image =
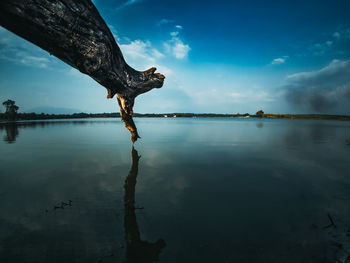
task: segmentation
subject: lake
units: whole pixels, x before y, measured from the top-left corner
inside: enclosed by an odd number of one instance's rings
[[[301,262],[349,262],[350,244],[350,145],[345,144],[350,135],[350,122],[306,120],[203,118],[135,118],[141,138],[133,149],[129,134],[119,119],[90,119],[28,122],[0,126],[0,262],[156,262]]]

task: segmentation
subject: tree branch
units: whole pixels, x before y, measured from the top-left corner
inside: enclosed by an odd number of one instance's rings
[[[108,93],[107,98],[112,98],[117,94],[118,101],[123,122],[131,132],[133,143],[139,138],[136,127],[132,119],[135,97],[154,88],[162,88],[165,76],[159,73],[155,73],[156,69],[152,68],[142,72],[134,69],[127,64],[112,34],[96,8],[90,0],[1,0],[0,5],[0,25],[40,47],[83,73],[88,75],[107,89]]]

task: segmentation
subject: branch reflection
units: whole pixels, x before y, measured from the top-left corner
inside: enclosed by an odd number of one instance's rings
[[[132,166],[130,171],[125,181],[124,187],[125,191],[124,200],[124,227],[125,231],[126,251],[126,258],[125,263],[138,262],[150,262],[159,261],[159,256],[162,250],[166,245],[164,240],[160,239],[153,243],[141,240],[139,228],[137,222],[135,211],[135,189],[137,180],[138,170],[138,165],[140,157],[134,147],[132,149]]]

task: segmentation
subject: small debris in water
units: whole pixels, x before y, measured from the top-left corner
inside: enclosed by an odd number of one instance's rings
[[[329,213],[327,215],[331,223],[331,224],[328,225],[323,227],[323,229],[324,229],[334,226],[336,229],[336,226],[333,220],[333,219]]]
[[[57,210],[58,209],[64,209],[65,206],[72,206],[72,200],[68,200],[68,203],[62,201],[61,200],[60,205],[54,205],[53,207],[53,211]],[[50,211],[47,209],[45,209],[45,212],[47,213]]]

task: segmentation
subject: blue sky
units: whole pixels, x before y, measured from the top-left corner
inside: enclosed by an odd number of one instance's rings
[[[143,0],[111,1],[95,0],[93,1],[113,33],[128,63],[139,71],[154,66],[167,77],[163,88],[139,96],[136,100],[135,111],[140,113],[161,112],[175,112],[254,113],[260,109],[273,113],[309,113],[350,114],[350,1],[187,1]],[[114,112],[118,110],[116,100],[106,100],[106,90],[91,79],[31,44],[0,27],[0,100],[12,99],[16,101],[22,111],[40,111],[60,113],[77,111],[90,112]]]

